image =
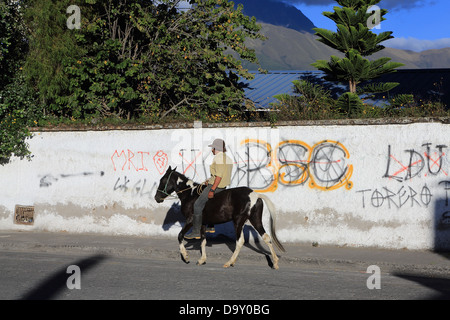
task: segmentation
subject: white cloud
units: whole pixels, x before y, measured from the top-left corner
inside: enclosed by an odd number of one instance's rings
[[[417,52],[433,49],[440,49],[450,47],[450,38],[445,38],[434,40],[423,40],[410,37],[404,38],[401,37],[397,38],[391,39],[383,43],[386,47],[407,50],[411,50]]]

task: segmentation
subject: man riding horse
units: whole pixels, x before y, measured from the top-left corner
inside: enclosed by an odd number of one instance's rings
[[[214,195],[226,189],[226,187],[230,185],[233,163],[231,159],[225,154],[226,150],[224,140],[220,139],[215,139],[212,144],[207,146],[212,148],[212,152],[214,156],[210,169],[211,176],[206,182],[208,183],[194,204],[194,211],[192,231],[188,234],[186,234],[184,238],[188,240],[196,239],[200,239],[201,235],[200,231],[202,223],[202,213],[208,199],[212,199]]]

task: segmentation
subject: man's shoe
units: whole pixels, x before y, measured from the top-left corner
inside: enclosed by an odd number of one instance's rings
[[[189,240],[197,240],[201,239],[201,237],[200,232],[196,232],[192,231],[191,232],[185,235],[184,238],[184,239]]]
[[[206,233],[211,233],[211,234],[215,233],[215,229],[214,226],[208,226],[206,229]]]

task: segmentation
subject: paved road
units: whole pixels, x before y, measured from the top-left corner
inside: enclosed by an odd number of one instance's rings
[[[232,268],[224,269],[221,262],[214,259],[203,266],[197,266],[193,263],[185,264],[178,259],[149,257],[133,255],[125,256],[66,250],[66,252],[43,252],[21,248],[21,250],[0,250],[0,299],[125,299],[226,300],[259,300],[334,299],[450,299],[450,278],[415,276],[404,274],[381,273],[380,281],[381,289],[368,290],[366,281],[371,275],[364,270],[335,265],[282,265],[279,270],[270,269],[267,264],[260,261],[243,261]],[[79,266],[80,278],[75,278],[77,272],[72,270],[68,274],[67,269],[71,265]],[[70,289],[66,286],[80,284],[81,289]],[[223,310],[220,306],[215,312],[232,312],[232,309]],[[171,312],[178,312],[179,304],[175,304]]]

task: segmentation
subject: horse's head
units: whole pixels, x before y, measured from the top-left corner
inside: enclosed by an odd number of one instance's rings
[[[176,172],[176,168],[172,169],[170,165],[162,178],[160,179],[160,183],[154,198],[155,198],[156,202],[159,203],[163,202],[167,196],[168,196],[173,192],[175,191],[175,186],[176,186],[174,173]]]

